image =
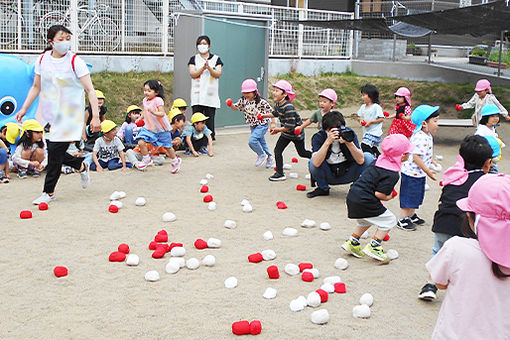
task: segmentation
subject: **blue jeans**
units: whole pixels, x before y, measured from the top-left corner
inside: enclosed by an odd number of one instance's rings
[[[1,148],[0,149],[0,165],[2,165],[6,164],[7,160],[7,151],[5,149]]]
[[[134,139],[133,133],[133,129],[132,127],[128,125],[125,129],[124,132],[124,139],[126,144],[135,144]]]
[[[115,159],[111,159],[107,162],[101,161],[103,160],[98,160],[99,163],[103,169],[107,168],[110,170],[115,170],[121,168],[122,168],[122,163],[121,163],[119,158],[113,158]],[[95,163],[93,161],[90,166],[91,170],[96,171],[97,168]],[[132,164],[126,161],[126,165],[128,168],[132,168]]]
[[[442,247],[445,242],[452,237],[452,235],[441,233],[434,233],[434,245],[432,251],[432,256],[430,257],[434,257],[439,251]]]
[[[251,149],[259,156],[266,154],[271,157],[272,155],[268,147],[265,139],[265,135],[268,129],[268,124],[264,125],[259,125],[254,127],[252,126],[250,127],[251,131],[251,135],[249,139],[248,143]]]
[[[355,181],[367,167],[373,163],[375,159],[372,153],[364,152],[364,162],[361,166],[355,162],[353,162],[347,172],[343,175],[338,177],[334,175],[329,166],[325,160],[318,168],[313,163],[311,158],[309,164],[309,169],[311,176],[317,183],[318,187],[324,190],[329,190],[329,184],[334,185],[351,183]]]

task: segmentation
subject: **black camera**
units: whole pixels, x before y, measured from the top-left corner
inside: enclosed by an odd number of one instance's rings
[[[336,128],[339,132],[340,137],[341,137],[347,142],[353,142],[355,136],[354,131],[350,130],[352,129],[347,129],[345,126],[341,125]]]

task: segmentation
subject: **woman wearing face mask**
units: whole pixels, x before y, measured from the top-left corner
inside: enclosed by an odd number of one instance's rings
[[[192,79],[191,86],[191,104],[193,113],[197,112],[201,112],[207,117],[206,124],[208,128],[212,131],[212,138],[215,140],[214,120],[216,108],[220,108],[220,101],[218,91],[219,83],[219,79],[222,73],[222,69],[223,63],[219,56],[210,53],[210,38],[204,35],[198,37],[196,43],[197,49],[199,53],[191,57],[188,63],[189,72]]]
[[[89,164],[83,161],[83,157],[74,157],[66,152],[70,143],[80,140],[82,133],[84,121],[85,98],[84,94],[86,90],[92,110],[91,131],[96,132],[100,130],[100,124],[97,99],[87,66],[82,59],[69,51],[71,46],[71,32],[65,27],[61,25],[55,25],[49,28],[47,35],[49,46],[38,59],[35,64],[35,75],[33,84],[22,107],[14,117],[20,122],[33,101],[39,96],[38,120],[51,128],[46,136],[47,140],[48,162],[43,192],[41,196],[33,201],[33,204],[48,203],[55,199],[54,190],[60,176],[62,164],[68,165],[80,172],[82,188],[86,188],[89,183]]]

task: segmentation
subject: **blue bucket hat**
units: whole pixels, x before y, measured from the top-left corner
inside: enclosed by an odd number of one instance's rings
[[[481,116],[489,116],[502,113],[501,112],[500,109],[494,104],[487,104],[482,108],[481,112]]]
[[[500,156],[501,152],[500,144],[499,143],[497,139],[493,136],[489,136],[491,135],[487,136],[484,136],[484,138],[486,138],[489,144],[493,151],[492,158],[494,158]]]
[[[412,123],[416,125],[416,129],[412,132],[414,133],[418,132],[422,127],[422,123],[425,121],[434,113],[440,108],[439,106],[421,105],[417,107],[416,107],[414,111],[412,112],[411,119]]]

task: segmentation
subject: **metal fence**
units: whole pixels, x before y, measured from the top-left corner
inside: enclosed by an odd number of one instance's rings
[[[195,6],[209,13],[239,13],[270,16],[272,24],[269,28],[269,46],[270,56],[295,57],[332,57],[347,58],[351,57],[352,41],[352,31],[322,29],[282,21],[304,19],[316,20],[347,19],[352,18],[352,13],[332,12],[282,7],[239,2],[208,0],[44,0],[0,0],[0,51],[14,53],[39,52],[47,46],[46,37],[47,29],[53,24],[62,24],[70,28],[73,33],[73,50],[82,53],[121,54],[150,54],[161,55],[172,54],[174,47],[174,13]]]

